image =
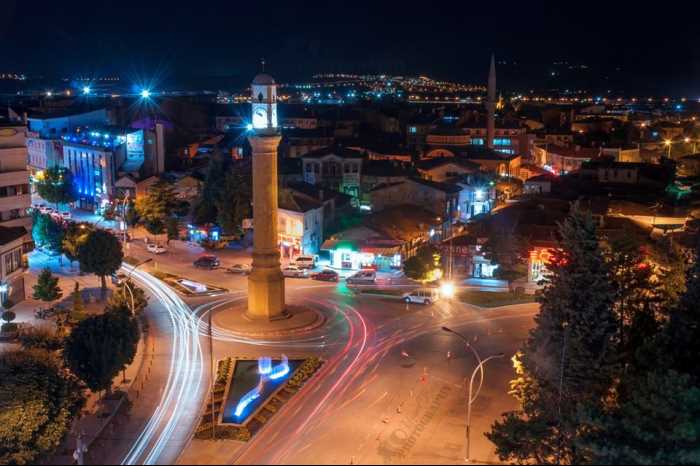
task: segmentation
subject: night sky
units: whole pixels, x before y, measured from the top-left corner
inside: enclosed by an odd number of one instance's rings
[[[323,3],[258,1],[85,1],[3,0],[0,18],[0,70],[62,76],[119,74],[122,78],[167,80],[220,75],[244,81],[257,71],[259,59],[264,56],[269,64],[268,70],[282,81],[305,79],[318,72],[385,72],[393,74],[426,74],[433,77],[479,83],[484,82],[491,50],[495,52],[499,61],[499,86],[506,88],[529,86],[544,88],[565,84],[556,80],[570,80],[573,85],[700,96],[700,30],[693,21],[685,20],[682,12],[644,6],[644,2],[574,2],[560,1],[536,5],[532,2],[443,2],[331,1]],[[556,60],[589,67],[587,72],[551,76]]]

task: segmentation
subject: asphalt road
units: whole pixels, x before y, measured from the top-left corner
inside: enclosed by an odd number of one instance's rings
[[[285,341],[245,339],[224,329],[214,329],[214,359],[230,356],[321,356],[327,361],[317,375],[259,431],[255,438],[231,455],[226,462],[242,464],[340,464],[383,463],[387,464],[462,463],[464,457],[465,379],[477,365],[461,340],[440,330],[445,325],[466,334],[483,356],[503,352],[507,357],[487,364],[483,391],[473,405],[472,432],[472,457],[483,462],[495,461],[492,447],[483,434],[498,415],[516,406],[507,392],[513,369],[509,360],[527,336],[537,305],[524,305],[506,309],[484,310],[457,302],[441,301],[431,306],[409,305],[394,299],[356,295],[344,285],[315,282],[307,279],[287,279],[288,302],[316,307],[327,315],[328,323],[324,328]],[[174,272],[190,279],[228,288],[229,294],[206,298],[182,299],[169,289],[162,289],[145,275],[134,274],[164,305],[167,319],[150,316],[152,323],[170,342],[163,357],[170,362],[161,377],[162,391],[150,419],[142,428],[123,463],[165,464],[174,462],[193,433],[206,392],[209,365],[207,320],[209,312],[224,312],[227,306],[246,299],[246,277],[218,271],[197,270],[190,264],[203,250],[180,242],[171,244],[170,251],[138,269]],[[221,252],[222,266],[251,261],[246,252]],[[141,240],[130,243],[128,254],[140,258],[152,257]]]

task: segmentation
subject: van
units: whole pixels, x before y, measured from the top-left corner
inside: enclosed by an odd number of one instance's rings
[[[312,269],[316,267],[317,260],[317,256],[305,255],[296,257],[293,264],[300,268],[305,269]]]
[[[404,300],[407,304],[414,303],[429,305],[434,303],[438,301],[440,297],[439,289],[435,288],[420,288],[404,295]]]
[[[375,284],[376,276],[376,272],[369,270],[363,270],[354,274],[346,279],[346,283],[350,285],[370,285]]]

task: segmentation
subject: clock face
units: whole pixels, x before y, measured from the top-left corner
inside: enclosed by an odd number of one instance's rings
[[[268,124],[267,119],[267,111],[262,108],[256,108],[253,113],[253,124],[254,128],[267,128]]]

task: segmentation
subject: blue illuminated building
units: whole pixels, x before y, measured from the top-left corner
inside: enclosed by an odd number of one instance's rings
[[[79,127],[74,132],[62,136],[63,144],[63,164],[73,173],[78,195],[77,207],[90,210],[97,210],[106,204],[114,193],[114,186],[118,173],[138,173],[144,163],[144,131],[140,129],[129,129],[113,127]]]

